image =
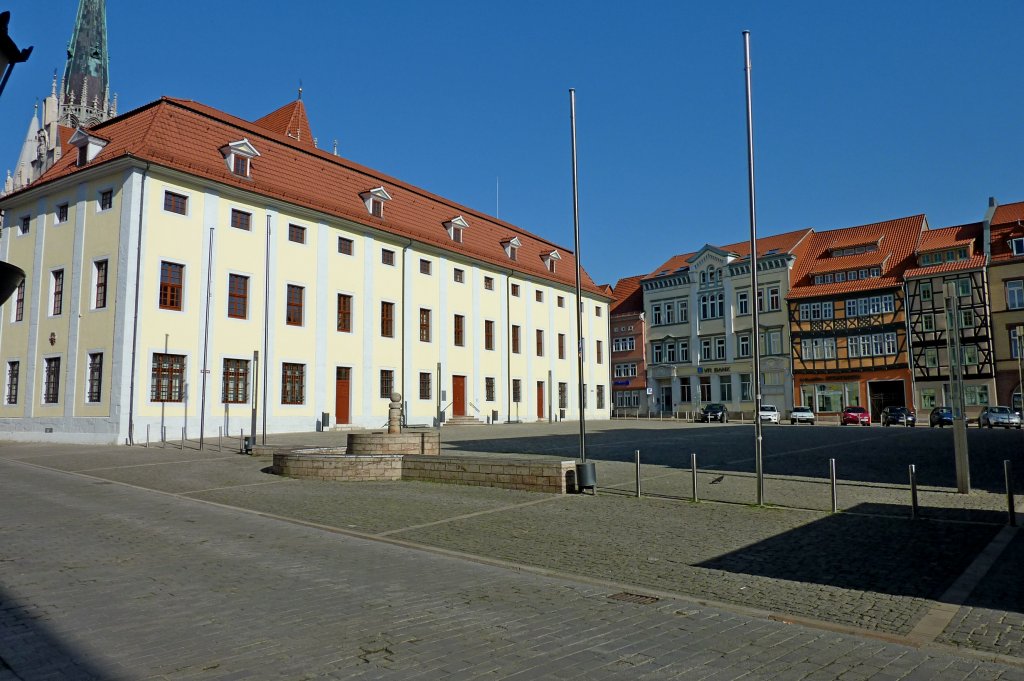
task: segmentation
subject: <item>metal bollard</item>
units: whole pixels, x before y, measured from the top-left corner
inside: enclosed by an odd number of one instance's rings
[[[1014,494],[1012,472],[1012,465],[1010,460],[1004,460],[1004,473],[1007,499],[1008,519],[1009,524],[1012,528],[1017,526],[1015,508]]]
[[[916,467],[912,463],[909,467],[909,476],[911,492],[911,515],[912,519],[919,519],[917,486],[916,479]]]
[[[835,458],[829,459],[830,473],[831,499],[831,509],[832,513],[837,513],[837,492],[836,471]]]
[[[221,452],[222,450],[222,441],[223,427],[219,425],[218,430],[218,451]]]
[[[146,431],[146,448],[149,448],[150,442],[150,426],[151,425],[147,424]]]
[[[692,491],[692,501],[697,503],[698,499],[697,470],[696,453],[691,453]]]
[[[245,453],[245,446],[244,427],[240,431],[240,448],[239,452],[243,454]]]
[[[636,464],[636,497],[639,498],[641,497],[641,474],[640,451],[639,449],[635,450]]]

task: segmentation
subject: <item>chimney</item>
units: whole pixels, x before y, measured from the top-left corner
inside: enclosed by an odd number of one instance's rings
[[[998,203],[995,197],[989,197],[987,210],[983,219],[983,249],[986,265],[989,263],[991,254],[991,222],[998,205]]]

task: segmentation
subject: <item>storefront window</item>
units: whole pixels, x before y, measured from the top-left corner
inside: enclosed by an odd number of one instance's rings
[[[920,395],[922,409],[930,409],[936,407],[936,395],[934,389],[922,389]]]

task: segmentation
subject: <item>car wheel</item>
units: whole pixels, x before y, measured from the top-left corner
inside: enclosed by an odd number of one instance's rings
[[[796,425],[797,421],[795,419],[791,419],[791,425]]]
[[[987,425],[988,428],[991,429],[993,428],[993,424],[990,422],[988,422]]]
[[[815,421],[810,419],[809,424],[813,426],[815,423]]]

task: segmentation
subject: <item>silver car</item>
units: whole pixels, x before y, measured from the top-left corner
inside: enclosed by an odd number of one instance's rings
[[[978,420],[979,428],[984,427],[992,428],[994,426],[1000,426],[1008,429],[1012,427],[1019,429],[1021,428],[1021,416],[1008,407],[1004,406],[992,406],[984,409],[980,414]]]
[[[791,410],[790,420],[791,424],[795,425],[798,423],[809,423],[814,426],[816,418],[815,414],[811,408],[807,406],[796,406]]]

